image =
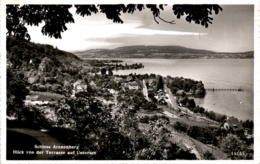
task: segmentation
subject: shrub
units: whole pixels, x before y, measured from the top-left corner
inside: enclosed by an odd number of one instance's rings
[[[148,124],[149,122],[149,116],[144,116],[140,118],[140,122],[143,123],[144,123]]]
[[[208,151],[206,151],[203,155],[204,159],[209,160],[215,160],[216,159],[212,153]]]
[[[176,130],[180,132],[187,132],[188,128],[188,125],[184,123],[179,122],[177,121],[174,125],[175,130]]]

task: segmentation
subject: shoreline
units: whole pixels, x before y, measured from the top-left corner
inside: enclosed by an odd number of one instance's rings
[[[225,82],[224,85],[225,87],[242,88],[245,92],[241,93],[228,93],[229,96],[230,94],[231,101],[229,102],[233,102],[233,105],[227,107],[224,102],[221,101],[219,104],[217,102],[213,102],[213,98],[221,100],[221,97],[217,95],[223,95],[223,93],[215,93],[213,94],[217,96],[212,96],[213,93],[206,92],[209,94],[205,96],[203,101],[199,100],[200,104],[200,105],[204,106],[210,110],[212,110],[218,113],[224,114],[228,116],[234,116],[239,118],[239,119],[244,121],[248,119],[253,120],[254,115],[250,116],[251,114],[245,111],[252,111],[248,108],[252,108],[250,107],[251,105],[253,110],[253,102],[247,105],[244,105],[248,102],[251,102],[253,99],[253,88],[252,90],[253,85],[246,82],[243,83],[245,84],[241,84],[237,81],[235,84],[230,82],[229,83]],[[114,71],[115,76],[116,75],[127,75],[131,73],[135,74],[145,74],[145,70],[149,70],[149,68],[147,68],[147,63],[142,63],[144,64],[144,68],[136,70],[122,70]],[[247,113],[245,117],[244,116],[240,117],[236,115],[236,114],[240,114],[236,111],[238,110],[234,111],[235,114],[227,114],[230,112],[218,112],[224,110],[218,110],[223,108],[224,106],[228,111],[232,110],[236,109],[235,108],[239,110],[243,113],[245,112]],[[206,88],[207,87],[219,87],[223,85],[216,83],[217,85],[211,84],[213,83],[209,81],[209,82],[202,80]],[[165,73],[161,74],[158,75],[160,75],[164,77],[170,76],[174,77],[169,71],[167,76]],[[134,59],[132,58],[128,60],[130,60],[130,63],[127,59],[123,62],[129,62],[129,64],[134,63]],[[191,78],[197,80],[199,80],[199,78],[189,77],[190,76],[186,76],[184,77]],[[187,59],[190,61],[195,61],[198,59]],[[154,70],[149,71],[151,72],[147,72],[147,74],[151,74]],[[242,61],[248,60],[246,61],[252,61],[252,59],[246,59]],[[170,63],[166,60],[162,58],[162,61],[167,61],[167,63]],[[159,72],[155,70],[154,74],[159,74],[157,73]],[[240,97],[238,99],[233,96],[236,96]],[[203,60],[207,62],[208,59]],[[213,108],[215,109],[209,109],[209,107]],[[152,59],[148,59],[148,60],[150,60],[155,61]],[[248,109],[249,110],[244,110],[244,108]],[[241,86],[241,85],[246,85],[242,87]],[[143,62],[141,61],[137,60],[139,61],[137,62]],[[244,100],[239,100],[239,99],[243,99]],[[162,69],[166,71],[168,70]],[[239,95],[237,94],[241,95],[242,96],[238,96]],[[242,102],[242,104],[238,103]],[[146,57],[145,60],[147,60],[147,59]],[[179,66],[176,67],[179,68]],[[221,60],[223,59],[218,59]],[[231,59],[226,59],[229,60]],[[173,69],[175,68],[174,66]],[[139,71],[142,70],[144,71]]]

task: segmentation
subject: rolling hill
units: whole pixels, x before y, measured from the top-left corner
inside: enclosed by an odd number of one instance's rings
[[[39,83],[44,82],[49,80],[47,79],[54,79],[54,81],[58,81],[62,84],[66,80],[68,80],[72,78],[81,71],[86,68],[90,68],[88,63],[84,63],[79,57],[71,53],[60,50],[50,45],[38,44],[31,42],[10,37],[7,37],[7,68],[11,71],[17,74],[22,74],[27,81],[32,84],[35,83]]]
[[[21,68],[25,69],[29,67],[37,69],[43,60],[43,59],[47,59],[53,62],[56,66],[57,67],[75,64],[81,61],[81,59],[77,56],[71,53],[60,50],[50,45],[41,44],[37,44],[32,42],[17,39],[12,37],[8,37],[7,40],[7,63],[11,64],[16,68]]]
[[[156,58],[175,59],[196,58],[253,58],[253,51],[244,52],[238,53],[216,52],[212,51],[197,49],[193,49],[180,46],[127,46],[123,47],[119,47],[114,49],[94,49],[83,51],[75,52],[75,54],[81,58]]]

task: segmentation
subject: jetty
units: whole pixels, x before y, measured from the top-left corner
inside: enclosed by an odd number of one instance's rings
[[[245,91],[241,88],[206,88],[206,91],[233,91],[240,92]]]

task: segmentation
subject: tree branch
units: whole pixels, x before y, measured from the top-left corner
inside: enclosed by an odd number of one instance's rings
[[[164,22],[171,24],[175,24],[175,20],[169,21],[166,20],[162,18],[158,15],[157,17]]]
[[[159,23],[157,19],[156,21],[156,16],[154,16],[154,20],[158,25]]]

